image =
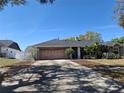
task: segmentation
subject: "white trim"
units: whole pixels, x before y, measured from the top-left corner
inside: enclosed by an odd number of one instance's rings
[[[78,59],[82,58],[81,57],[80,47],[77,48]]]

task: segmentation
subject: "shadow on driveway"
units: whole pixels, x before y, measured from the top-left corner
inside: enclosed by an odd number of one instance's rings
[[[123,88],[124,90],[124,85],[115,81],[105,78],[102,77],[98,74],[90,69],[83,67],[79,69],[77,68],[71,68],[65,67],[58,65],[41,65],[39,66],[33,65],[29,67],[22,66],[24,67],[20,67],[14,66],[10,67],[11,70],[7,73],[6,72],[5,77],[3,81],[1,82],[0,87],[0,93],[17,93],[15,92],[21,93],[25,93],[23,92],[30,93],[124,93]]]

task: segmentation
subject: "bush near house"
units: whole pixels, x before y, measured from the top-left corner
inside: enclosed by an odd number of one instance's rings
[[[89,59],[93,59],[91,58],[95,59],[99,59],[103,58],[103,51],[104,53],[107,49],[107,48],[101,45],[98,44],[100,43],[94,43],[93,45],[84,47],[84,52],[85,52],[84,54],[84,58]]]
[[[26,58],[24,59],[29,60],[36,60],[37,58],[37,48],[33,47],[29,47],[25,50],[26,54]]]
[[[74,50],[71,48],[69,48],[65,50],[65,54],[66,54],[68,58],[72,59],[72,55],[74,54]]]
[[[120,59],[122,57],[118,54],[112,53],[103,53],[103,58],[108,59]]]
[[[115,48],[109,49],[108,47],[101,45],[98,43],[94,43],[93,45],[84,47],[84,48],[83,52],[84,50],[84,54],[83,58],[86,59],[120,59],[121,57],[119,53],[120,52],[114,49]]]

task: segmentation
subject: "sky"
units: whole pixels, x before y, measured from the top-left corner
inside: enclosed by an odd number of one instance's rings
[[[12,40],[18,43],[22,50],[24,50],[27,46],[43,42],[49,40],[57,38],[61,39],[73,36],[77,36],[81,34],[85,34],[88,31],[98,32],[103,35],[102,36],[103,40],[108,41],[112,39],[113,38],[124,36],[124,29],[118,26],[117,20],[113,19],[114,14],[113,12],[115,4],[115,0],[57,0],[51,5],[52,4],[42,5],[40,4],[34,0],[28,0],[29,2],[24,6],[16,6],[12,7],[10,6],[6,6],[4,10],[0,11],[0,39],[4,40],[2,39]]]

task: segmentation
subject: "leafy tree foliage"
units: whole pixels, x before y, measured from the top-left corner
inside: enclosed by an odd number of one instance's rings
[[[74,54],[74,50],[72,48],[68,48],[65,50],[65,54],[66,54],[68,58],[72,59],[72,55]]]
[[[79,40],[79,38],[77,37],[71,37],[69,38],[64,39],[66,40]]]
[[[101,34],[96,32],[87,32],[85,36],[86,38],[86,40],[90,40],[101,41]]]
[[[89,40],[94,41],[101,42],[102,41],[101,34],[96,32],[94,32],[88,31],[90,32],[86,32],[86,34],[82,35],[82,34],[77,37],[74,37],[66,38],[66,40],[78,40],[83,41],[84,40],[89,41],[87,40],[91,41]]]
[[[37,50],[38,52],[37,48],[33,47],[28,47],[28,49],[27,47],[25,51],[26,55],[26,59],[33,60],[31,59],[36,60],[37,58]]]
[[[102,53],[104,49],[103,46],[102,47],[99,43],[95,43],[90,46],[88,46],[84,47],[84,50],[86,54],[84,55],[89,55],[89,57],[100,58],[102,58]]]
[[[112,39],[112,42],[124,44],[124,37],[122,37],[118,38]]]
[[[119,19],[119,25],[124,28],[124,15],[121,15]]]
[[[0,0],[0,8],[2,9],[9,4],[13,5],[11,6],[18,5],[23,5],[27,3],[29,1],[27,0]],[[49,3],[53,3],[55,1],[53,0],[34,0],[37,1],[42,4]]]
[[[124,0],[116,0],[117,4],[116,5],[115,10],[114,13],[115,11],[115,16],[119,22],[119,25],[124,28]]]

